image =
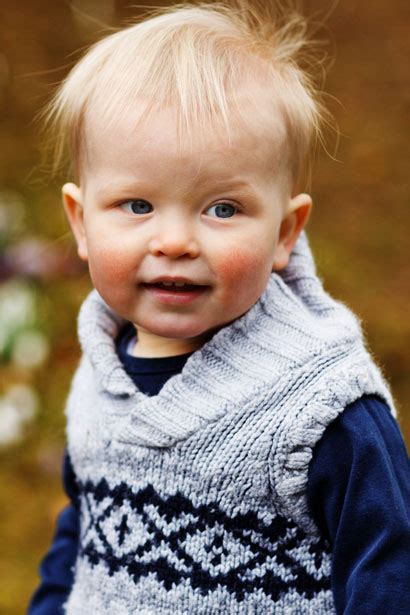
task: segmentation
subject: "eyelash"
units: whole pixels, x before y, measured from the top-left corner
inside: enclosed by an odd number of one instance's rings
[[[144,215],[152,212],[153,208],[152,204],[147,201],[143,199],[134,199],[121,203],[120,206],[121,208],[129,213]],[[209,207],[208,207],[206,211],[219,207],[232,207],[234,210],[234,214],[231,216],[211,216],[220,219],[224,219],[232,217],[239,212],[239,207],[236,205],[227,201],[220,201]],[[138,212],[133,210],[132,207],[135,203],[147,205],[151,208],[150,211]],[[131,205],[131,211],[125,207]]]

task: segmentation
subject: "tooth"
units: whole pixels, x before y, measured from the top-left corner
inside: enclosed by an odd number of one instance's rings
[[[175,284],[174,282],[175,286],[181,287],[185,285],[185,283],[183,282],[175,282]]]
[[[161,282],[162,285],[167,286],[171,286],[174,284],[171,282],[167,282],[163,281],[165,282]]]

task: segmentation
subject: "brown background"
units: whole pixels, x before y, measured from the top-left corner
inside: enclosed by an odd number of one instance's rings
[[[59,189],[39,168],[39,138],[34,117],[49,96],[52,84],[62,78],[77,56],[73,52],[95,40],[104,24],[118,25],[137,11],[121,0],[89,0],[70,3],[57,0],[2,0],[0,11],[0,191],[16,190],[25,201],[24,224],[14,242],[34,237],[46,242],[41,256],[50,268],[29,278],[39,298],[40,318],[50,343],[51,352],[45,364],[29,373],[18,371],[5,360],[0,366],[0,397],[10,382],[27,381],[39,394],[40,408],[21,443],[0,450],[1,467],[0,518],[0,614],[21,614],[36,583],[36,567],[51,538],[55,517],[65,500],[60,485],[60,465],[64,442],[63,403],[79,353],[75,333],[75,319],[78,308],[89,287],[87,273],[76,264],[60,203]],[[336,62],[328,77],[329,104],[342,133],[336,162],[321,152],[315,168],[312,193],[316,207],[308,228],[312,246],[327,290],[346,303],[361,317],[370,346],[391,384],[399,411],[402,430],[410,443],[409,384],[409,256],[407,239],[409,226],[409,129],[410,88],[409,84],[410,6],[408,0],[360,2],[339,0],[328,20]],[[332,4],[323,0],[311,0],[305,4],[310,12],[323,11]]]

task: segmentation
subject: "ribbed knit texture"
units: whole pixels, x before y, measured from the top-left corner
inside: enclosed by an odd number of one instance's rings
[[[273,274],[262,297],[244,316],[215,334],[211,340],[189,358],[180,374],[169,379],[157,396],[149,397],[140,392],[125,372],[115,351],[115,338],[125,322],[108,308],[95,290],[87,297],[79,316],[79,335],[84,353],[73,383],[67,406],[69,450],[81,492],[81,545],[76,567],[76,580],[65,611],[70,615],[128,615],[132,613],[178,614],[255,613],[333,613],[334,609],[330,585],[331,547],[319,534],[307,508],[306,491],[308,469],[313,449],[329,423],[349,404],[365,394],[378,394],[394,409],[390,393],[365,348],[359,324],[350,310],[327,295],[316,275],[306,238],[303,234],[295,247],[289,265],[282,275]]]

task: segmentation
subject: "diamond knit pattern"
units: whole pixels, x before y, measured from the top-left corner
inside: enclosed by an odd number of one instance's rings
[[[205,597],[219,587],[225,588],[240,604],[247,594],[260,590],[274,602],[291,589],[310,598],[331,587],[324,553],[330,550],[323,539],[311,539],[307,548],[308,558],[300,564],[297,549],[307,537],[296,524],[278,515],[267,525],[260,521],[255,511],[228,517],[216,504],[193,506],[192,501],[181,494],[163,498],[149,485],[135,494],[124,482],[110,490],[106,481],[102,480],[95,486],[90,482],[82,486],[84,518],[81,553],[93,567],[103,562],[110,576],[123,569],[136,582],[150,574],[168,591],[185,580]],[[275,571],[266,564],[275,561]]]

